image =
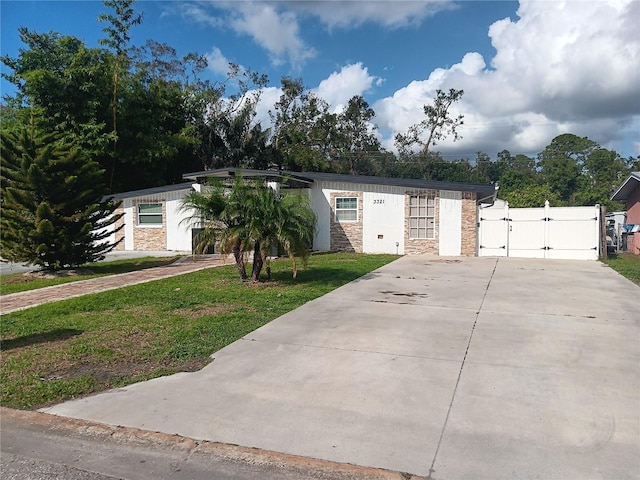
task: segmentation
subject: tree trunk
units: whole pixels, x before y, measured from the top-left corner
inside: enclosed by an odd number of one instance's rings
[[[260,282],[260,275],[264,262],[260,249],[260,241],[256,240],[254,248],[253,264],[252,269],[252,276],[251,278],[253,282]]]
[[[243,256],[241,249],[240,241],[237,241],[233,247],[233,253],[237,268],[242,280],[246,280],[247,276],[246,269]]]
[[[119,76],[120,57],[117,54],[114,72],[113,83],[112,115],[113,127],[112,131],[114,136],[113,141],[113,155],[112,168],[109,186],[109,191],[113,193],[113,187],[115,176],[116,165],[117,149],[117,95]]]

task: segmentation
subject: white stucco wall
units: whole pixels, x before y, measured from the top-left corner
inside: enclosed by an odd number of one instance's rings
[[[368,186],[370,188],[363,192],[363,252],[368,253],[377,253],[404,254],[404,190],[397,187],[375,186]]]
[[[310,189],[310,197],[313,211],[315,212],[317,219],[316,234],[314,239],[313,250],[326,251],[330,250],[330,223],[329,225],[330,212],[329,197],[323,190],[319,183],[314,183]]]
[[[183,198],[191,190],[186,189],[123,199],[122,203],[124,212],[124,237],[124,250],[136,250],[136,246],[134,243],[134,232],[135,218],[137,214],[136,207],[137,203],[158,203],[165,202],[165,217],[163,221],[166,226],[167,237],[166,240],[167,250],[184,251],[191,251],[192,245],[191,225],[185,223],[181,223],[183,219],[191,215],[191,212],[184,212],[180,210]]]
[[[186,251],[191,251],[192,247],[192,236],[191,232],[192,226],[189,221],[183,221],[183,219],[188,218],[194,213],[190,211],[188,212],[181,211],[182,200],[186,192],[182,191],[177,195],[178,192],[171,192],[176,194],[171,196],[171,200],[166,200],[166,205],[167,245],[167,250]]]
[[[134,231],[134,217],[135,213],[134,208],[132,204],[132,199],[127,199],[123,202],[124,210],[124,222],[125,226],[124,228],[125,240],[124,242],[125,246],[125,250],[134,250],[133,229]]]
[[[316,182],[311,189],[311,196],[312,206],[318,218],[318,225],[314,245],[314,250],[330,250],[330,220],[331,210],[330,199],[332,193],[362,191],[363,195],[362,215],[363,237],[363,252],[368,253],[404,253],[404,188],[389,186],[352,183],[324,182]]]
[[[297,190],[285,190],[291,193],[302,193],[308,195],[317,218],[317,225],[313,246],[313,250],[328,251],[331,247],[331,194],[343,192],[362,192],[362,250],[367,253],[405,254],[405,193],[408,189],[404,187],[343,182],[325,182],[317,181],[308,188]],[[183,221],[193,213],[181,211],[182,200],[190,188],[123,199],[124,219],[125,250],[133,250],[140,247],[134,244],[134,227],[137,214],[135,204],[140,203],[154,203],[165,202],[166,250],[191,251],[192,245],[192,228],[198,227]],[[439,199],[439,223],[438,227],[440,255],[461,255],[462,199],[461,192],[440,191]]]
[[[439,212],[439,255],[444,256],[461,256],[462,228],[462,192],[440,190],[439,195],[440,199]]]

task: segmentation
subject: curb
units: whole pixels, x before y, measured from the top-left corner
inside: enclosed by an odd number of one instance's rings
[[[183,453],[190,456],[195,453],[236,463],[258,466],[293,474],[312,476],[316,478],[330,478],[338,480],[430,480],[427,478],[401,472],[305,457],[223,443],[192,439],[175,434],[169,434],[128,427],[110,425],[84,420],[58,416],[40,412],[16,410],[0,406],[0,416],[3,422],[12,421],[68,438],[72,437],[125,446],[129,445],[141,448],[150,448]]]

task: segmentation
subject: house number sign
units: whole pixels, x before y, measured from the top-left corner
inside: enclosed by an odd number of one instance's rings
[[[374,199],[373,202],[374,205],[384,204],[385,200],[383,199]]]

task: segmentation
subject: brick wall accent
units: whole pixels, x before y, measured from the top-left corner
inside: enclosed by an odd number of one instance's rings
[[[330,251],[344,251],[361,253],[363,250],[363,192],[335,192],[330,194]],[[356,197],[358,200],[358,218],[357,222],[336,222],[335,217],[335,198]]]
[[[429,254],[438,255],[439,251],[439,192],[436,190],[409,190],[405,192],[404,203],[404,252],[406,255],[419,254]],[[434,196],[435,209],[434,235],[434,239],[409,239],[409,204],[411,195],[430,195]]]
[[[477,226],[478,220],[477,214],[476,193],[474,192],[462,192],[462,197],[461,248],[461,256],[475,256],[477,249],[477,236],[478,230]]]
[[[124,214],[119,220],[117,220],[114,226],[115,229],[122,227],[120,230],[115,233],[115,242],[120,242],[116,246],[114,250],[119,251],[125,250],[125,243],[124,238],[125,234],[123,226],[125,222]],[[114,211],[114,215],[118,215],[123,214],[124,210],[121,206]]]
[[[164,200],[160,201],[149,201],[139,200],[134,203],[134,212],[133,245],[133,250],[166,250],[167,246],[166,215],[166,203]],[[162,203],[162,213],[163,223],[161,227],[157,226],[142,226],[138,225],[138,204],[144,204],[147,203]]]

